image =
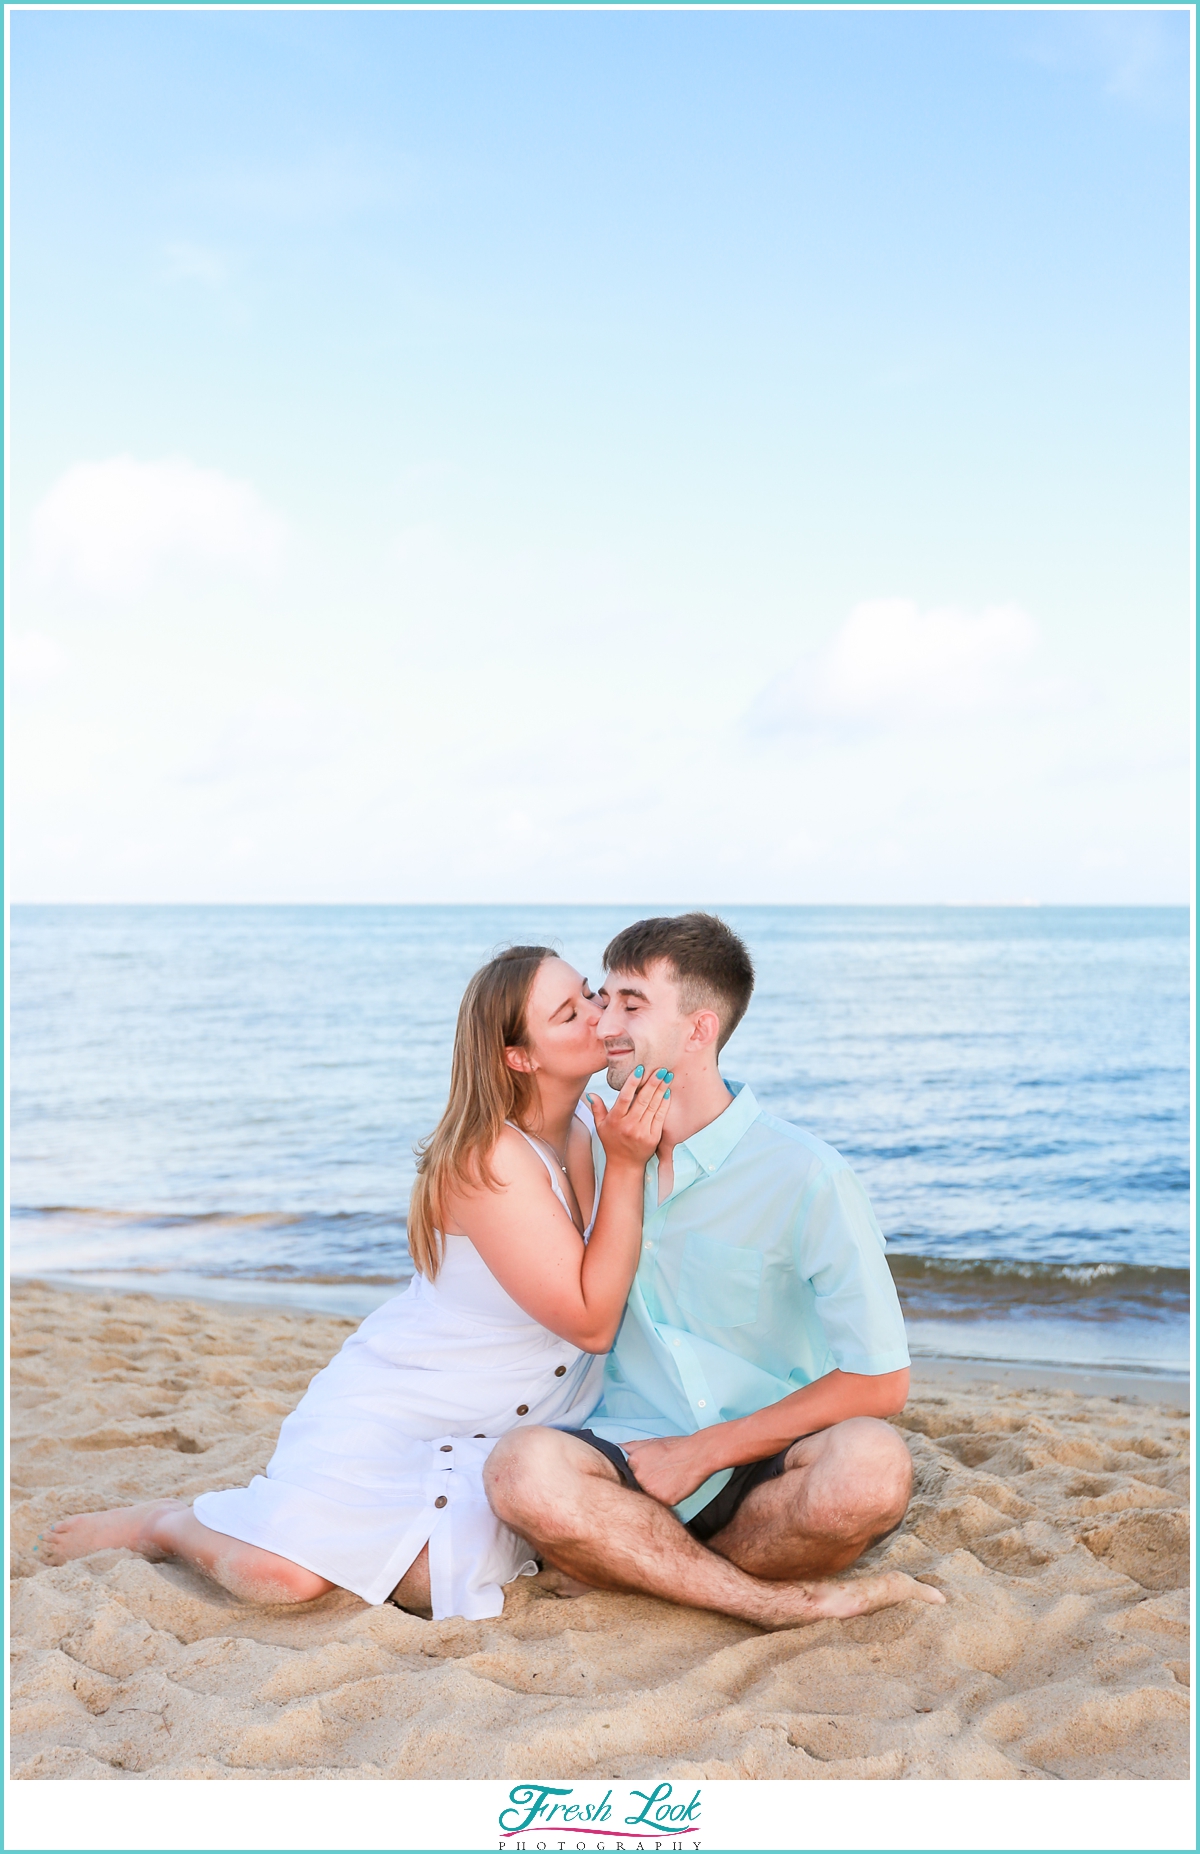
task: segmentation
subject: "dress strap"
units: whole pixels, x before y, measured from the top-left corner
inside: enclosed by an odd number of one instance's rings
[[[595,1163],[595,1148],[593,1143],[593,1164],[595,1183],[591,1214],[583,1234],[586,1243],[594,1225],[599,1206],[601,1187],[600,1169]],[[597,1137],[595,1118],[585,1098],[581,1098],[575,1110],[575,1116],[583,1125],[592,1141]]]
[[[544,1164],[549,1174],[552,1190],[574,1223],[574,1219],[553,1164],[538,1142],[515,1122],[509,1120],[504,1123],[515,1130],[524,1138]]]

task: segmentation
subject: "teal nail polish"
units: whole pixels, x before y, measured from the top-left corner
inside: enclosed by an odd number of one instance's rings
[[[656,1078],[664,1080],[668,1080],[671,1078],[665,1069],[659,1069],[656,1073]]]
[[[671,1088],[667,1087],[664,1092],[664,1099],[670,1099],[670,1089]]]
[[[668,1083],[674,1079],[674,1075],[673,1071],[667,1071],[664,1078]]]
[[[640,1078],[644,1075],[644,1065],[638,1065],[634,1070],[635,1077]]]

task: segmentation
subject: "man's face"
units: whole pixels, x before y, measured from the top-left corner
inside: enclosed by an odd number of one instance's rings
[[[606,1079],[610,1088],[619,1089],[637,1065],[643,1064],[648,1074],[659,1068],[679,1069],[683,1050],[693,1027],[693,1020],[680,1015],[678,984],[668,961],[656,961],[646,973],[633,974],[614,972],[607,974],[597,996],[604,1010],[597,1028],[609,1058]]]

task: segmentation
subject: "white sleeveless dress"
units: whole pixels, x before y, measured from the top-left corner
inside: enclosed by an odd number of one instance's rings
[[[383,1603],[428,1541],[433,1617],[487,1618],[502,1613],[504,1584],[537,1569],[528,1544],[493,1515],[482,1488],[482,1467],[499,1436],[517,1426],[583,1427],[601,1397],[604,1358],[581,1351],[536,1323],[501,1287],[467,1237],[450,1235],[436,1282],[416,1275],[405,1291],[370,1314],[325,1369],[316,1374],[297,1409],[285,1419],[271,1463],[247,1488],[205,1493],[193,1504],[196,1515],[207,1527],[284,1557],[375,1604]],[[553,1165],[530,1139],[549,1172],[555,1195],[568,1208]]]

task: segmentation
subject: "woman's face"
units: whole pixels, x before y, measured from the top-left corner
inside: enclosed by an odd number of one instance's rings
[[[562,959],[552,957],[542,962],[533,983],[527,1009],[527,1052],[535,1071],[541,1070],[549,1077],[581,1083],[607,1064],[605,1047],[596,1030],[603,1010],[585,978]]]

